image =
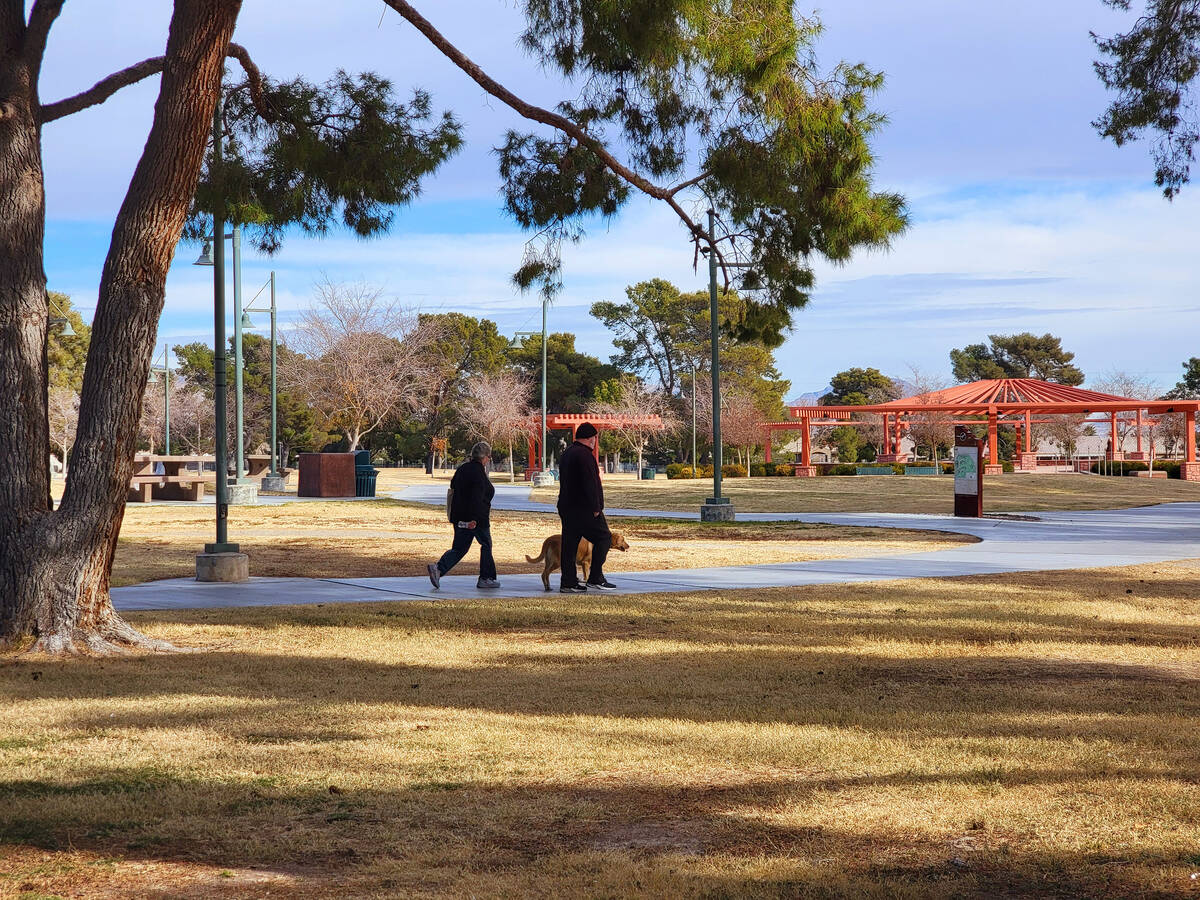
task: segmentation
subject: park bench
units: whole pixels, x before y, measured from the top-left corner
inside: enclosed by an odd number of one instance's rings
[[[872,466],[862,465],[856,467],[856,475],[890,475],[894,474],[894,470],[891,465]]]
[[[135,457],[135,466],[127,498],[128,502],[148,502],[152,499],[198,501],[203,498],[206,477],[201,471],[193,472],[185,471],[188,464],[198,464],[199,469],[207,458],[200,456],[175,456],[143,454]],[[162,471],[155,471],[160,466]]]

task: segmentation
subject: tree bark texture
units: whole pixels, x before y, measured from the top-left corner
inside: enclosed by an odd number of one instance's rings
[[[49,502],[45,348],[48,308],[43,260],[44,207],[36,74],[41,58],[29,59],[20,0],[9,0],[0,7],[0,383],[0,631],[0,643],[33,642],[33,648],[50,652],[109,651],[125,646],[164,646],[139,635],[114,613],[109,596],[109,577],[132,471],[139,418],[165,292],[165,279],[199,175],[226,54],[241,0],[192,0],[176,3],[168,37],[160,91],[149,136],[117,218],[103,271],[82,389],[80,417],[64,498],[56,511]]]

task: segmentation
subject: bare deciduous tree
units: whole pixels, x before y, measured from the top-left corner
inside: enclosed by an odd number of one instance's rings
[[[606,428],[622,444],[629,447],[637,455],[637,472],[641,472],[645,449],[651,435],[672,432],[680,427],[681,423],[666,395],[661,391],[648,389],[637,377],[624,377],[613,397],[603,401],[594,401],[588,405],[588,412],[597,415],[609,415],[615,420]],[[651,418],[656,416],[662,421],[662,428],[650,423]]]
[[[189,454],[202,454],[215,452],[215,422],[213,404],[200,389],[191,387],[185,383],[172,393],[172,440],[180,442]]]
[[[1069,458],[1075,456],[1078,446],[1078,441],[1084,432],[1087,421],[1087,416],[1078,414],[1050,416],[1047,424],[1042,427],[1042,432],[1045,438],[1056,446],[1063,456]]]
[[[748,473],[751,451],[767,439],[766,433],[760,425],[770,419],[758,406],[753,392],[748,385],[722,386],[720,412],[722,445],[734,448],[739,461],[744,462]],[[697,396],[699,407],[700,426],[711,441],[713,437],[712,393],[711,385],[700,381],[697,385]]]
[[[49,436],[52,448],[59,453],[64,469],[68,463],[71,449],[74,444],[79,414],[80,399],[77,392],[67,386],[53,386],[49,389],[48,402],[48,414]]]
[[[513,447],[515,442],[528,435],[531,424],[531,413],[527,400],[532,388],[532,382],[517,373],[503,370],[497,373],[472,377],[467,383],[467,395],[459,412],[473,434],[481,437],[492,445],[507,444],[509,461],[510,480],[515,482],[515,469],[513,461]]]
[[[436,338],[436,325],[421,325],[416,314],[386,297],[381,289],[364,283],[340,284],[327,280],[317,285],[314,304],[304,311],[285,343],[293,353],[281,373],[284,385],[320,413],[327,429],[344,431],[352,451],[363,437],[388,421],[418,409],[431,388],[434,365],[428,350]]]
[[[927,373],[915,366],[910,365],[910,376],[904,380],[904,394],[915,398],[914,405],[919,410],[910,415],[908,435],[916,446],[929,446],[934,463],[938,458],[938,445],[953,445],[954,422],[952,414],[931,408],[936,401],[932,395],[951,386],[947,379]]]
[[[1091,385],[1091,389],[1099,392],[1125,398],[1148,400],[1156,399],[1163,394],[1163,388],[1148,377],[1119,370],[1108,370]],[[1124,411],[1116,414],[1116,433],[1113,437],[1112,446],[1113,451],[1124,450],[1127,436],[1136,435],[1137,425],[1137,415],[1135,411]]]
[[[1186,433],[1186,419],[1182,413],[1169,413],[1157,416],[1158,421],[1154,434],[1161,443],[1164,456],[1174,456],[1180,452],[1184,444]]]

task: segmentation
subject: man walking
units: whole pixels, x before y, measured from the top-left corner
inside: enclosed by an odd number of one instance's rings
[[[493,557],[489,518],[490,504],[496,491],[487,474],[486,466],[491,457],[491,449],[488,443],[480,442],[473,446],[470,459],[456,470],[450,485],[453,492],[450,505],[450,518],[454,527],[453,545],[436,564],[427,565],[428,575],[435,589],[440,587],[440,578],[446,574],[464,557],[474,540],[480,543],[480,565],[477,589],[494,589],[500,587]]]
[[[603,574],[603,565],[611,545],[611,534],[603,513],[604,501],[598,465],[594,453],[598,440],[597,430],[591,423],[583,423],[576,430],[574,443],[562,454],[559,464],[559,495],[557,505],[562,525],[560,593],[583,593],[590,587],[601,590],[612,590],[616,588]],[[578,583],[576,558],[580,538],[586,538],[592,545],[591,563],[586,587]]]

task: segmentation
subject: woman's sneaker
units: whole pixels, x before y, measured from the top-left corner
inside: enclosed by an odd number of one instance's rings
[[[569,594],[575,594],[586,593],[587,589],[581,584],[576,583],[577,584],[560,586],[560,593]]]
[[[496,589],[501,586],[497,579],[491,578],[479,578],[477,582],[477,589]]]
[[[593,582],[591,581],[587,582],[587,587],[607,591],[616,590],[617,586],[606,579],[600,582]]]
[[[440,579],[441,575],[436,564],[429,564],[427,567],[427,572],[434,589],[440,588]]]

